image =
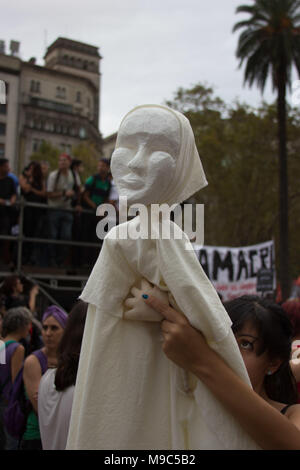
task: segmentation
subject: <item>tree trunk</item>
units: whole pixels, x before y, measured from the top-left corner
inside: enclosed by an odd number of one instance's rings
[[[278,71],[278,83],[277,81],[278,89],[277,109],[278,117],[278,132],[279,154],[279,278],[281,286],[282,295],[282,299],[285,300],[289,297],[290,289],[289,258],[289,236],[288,213],[288,183],[287,160],[287,146],[286,123],[286,80],[285,67],[281,66]]]

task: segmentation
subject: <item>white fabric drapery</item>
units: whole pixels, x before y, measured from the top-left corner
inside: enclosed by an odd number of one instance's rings
[[[256,449],[256,445],[202,383],[189,373],[188,378],[191,391],[187,392],[186,373],[168,360],[162,351],[160,322],[127,320],[124,302],[133,286],[139,286],[142,278],[168,292],[185,314],[192,325],[201,330],[212,348],[217,351],[239,376],[250,386],[250,382],[236,342],[231,329],[231,322],[215,290],[205,274],[193,250],[186,250],[187,237],[170,220],[162,223],[172,225],[175,231],[182,233],[182,239],[121,239],[118,235],[120,228],[129,228],[139,232],[141,220],[139,215],[132,220],[112,229],[106,237],[100,254],[81,296],[89,305],[75,390],[67,449]],[[181,147],[174,178],[163,201],[171,204],[181,202],[206,185],[206,180],[194,140],[193,132],[187,119],[177,111],[169,110],[179,120],[181,128]]]

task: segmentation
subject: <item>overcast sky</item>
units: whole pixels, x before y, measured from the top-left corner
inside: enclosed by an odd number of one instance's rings
[[[21,42],[20,55],[23,61],[35,56],[39,65],[44,65],[43,58],[47,47],[60,36],[97,46],[102,57],[101,66],[101,85],[100,130],[105,137],[116,131],[124,114],[137,105],[148,103],[163,104],[165,100],[171,99],[179,87],[187,88],[199,82],[205,83],[215,88],[215,93],[227,103],[231,103],[235,98],[257,107],[263,98],[255,85],[251,90],[247,87],[243,87],[243,70],[239,69],[235,53],[239,33],[232,34],[233,24],[244,17],[235,13],[236,7],[241,4],[250,4],[251,0],[165,0],[87,0],[83,1],[59,0],[44,1],[36,0],[10,0],[1,6],[1,26],[0,39],[6,40],[6,53],[9,53],[9,41],[13,39]],[[263,97],[268,102],[273,101],[276,97],[268,84]]]

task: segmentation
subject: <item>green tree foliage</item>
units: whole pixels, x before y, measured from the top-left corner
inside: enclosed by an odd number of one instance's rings
[[[38,150],[31,155],[30,160],[32,161],[36,161],[40,162],[42,161],[46,161],[49,163],[50,167],[50,171],[52,171],[57,168],[58,156],[59,156],[61,152],[57,147],[53,146],[50,142],[43,140]]]
[[[252,108],[247,105],[236,102],[228,106],[219,98],[215,98],[212,88],[200,84],[188,89],[175,92],[174,99],[166,102],[169,106],[184,113],[190,121],[193,129],[197,146],[209,184],[195,195],[196,202],[205,204],[205,244],[224,246],[240,246],[258,243],[274,238],[277,254],[279,237],[278,228],[278,176],[277,139],[277,117],[276,106],[263,103],[259,109]],[[300,110],[289,110],[288,118],[290,165],[290,213],[291,217],[290,234],[290,243],[292,258],[292,276],[300,275],[300,255],[298,249],[298,235],[300,228],[300,222],[296,215],[300,207],[299,174],[300,129]]]
[[[95,147],[93,143],[85,141],[72,148],[71,157],[82,161],[84,170],[81,177],[83,183],[89,176],[97,172],[97,162],[101,156],[98,151]],[[37,152],[33,153],[30,158],[31,161],[48,161],[50,167],[50,171],[57,169],[58,165],[58,158],[62,151],[47,141],[43,141],[40,146]]]
[[[300,76],[300,0],[254,0],[252,5],[240,5],[235,12],[249,15],[246,19],[235,24],[233,31],[241,30],[236,54],[240,61],[240,67],[245,61],[245,82],[252,86],[255,82],[263,93],[268,77],[272,80],[273,89],[277,91],[278,146],[279,165],[278,169],[279,179],[279,242],[280,276],[283,298],[285,299],[289,292],[289,283],[290,279],[289,264],[288,213],[288,177],[287,154],[287,129],[286,88],[291,86],[291,75],[292,67],[295,66]]]
[[[83,183],[89,177],[97,172],[97,162],[101,156],[96,148],[92,142],[84,141],[72,149],[72,157],[79,160],[83,161],[83,167],[84,169],[82,175],[81,173],[81,178]]]

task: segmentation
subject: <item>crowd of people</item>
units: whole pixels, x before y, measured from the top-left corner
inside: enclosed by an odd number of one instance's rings
[[[273,301],[252,296],[244,296],[223,304],[232,322],[232,328],[252,384],[252,389],[240,381],[228,366],[209,346],[201,333],[193,328],[182,313],[163,303],[152,295],[142,295],[145,302],[164,317],[161,326],[163,337],[162,350],[170,360],[184,369],[190,371],[204,383],[228,409],[261,448],[269,449],[300,448],[300,369],[300,357],[297,353],[300,342],[300,298],[291,298],[280,305]],[[64,450],[66,446],[81,346],[88,304],[78,299],[68,314],[56,305],[51,305],[43,312],[41,322],[35,318],[33,298],[23,296],[20,280],[12,276],[5,284],[6,306],[0,328],[1,345],[5,352],[5,364],[0,365],[0,449],[15,450]],[[26,406],[24,406],[25,422],[21,433],[15,433],[15,423],[9,423],[10,415],[7,411],[11,405],[14,388],[21,373]]]
[[[144,302],[165,318],[160,324],[162,332],[162,350],[169,360],[189,371],[207,387],[252,438],[259,448],[266,449],[300,449],[300,293],[297,284],[290,299],[281,304],[254,296],[244,296],[223,304],[232,322],[232,330],[246,367],[252,387],[242,382],[207,342],[201,332],[192,327],[183,313],[162,302],[151,294],[143,294]],[[75,385],[88,304],[78,299],[69,313],[56,305],[50,305],[38,316],[36,312],[36,301],[39,290],[38,286],[32,285],[24,291],[24,284],[19,276],[11,275],[4,279],[0,291],[0,450],[62,450],[66,448]],[[99,159],[97,174],[90,176],[83,185],[80,176],[84,164],[79,160],[72,160],[68,154],[61,154],[58,160],[58,168],[50,173],[47,162],[31,162],[18,178],[11,174],[7,160],[0,158],[0,201],[1,235],[11,235],[22,223],[24,237],[69,241],[73,240],[98,243],[98,250],[88,248],[66,250],[64,244],[23,243],[23,263],[53,266],[93,264],[101,246],[96,234],[96,209],[101,203],[110,202],[117,205],[108,160]],[[0,240],[2,262],[8,265],[15,256],[11,240]],[[25,206],[22,220],[17,202],[21,195],[27,202],[44,204],[38,207]],[[20,413],[14,415],[16,402]]]
[[[97,173],[88,177],[84,184],[80,179],[85,166],[81,160],[73,159],[67,154],[61,154],[58,159],[58,166],[56,170],[49,172],[49,164],[45,161],[41,162],[33,161],[26,166],[19,177],[11,173],[8,160],[4,158],[0,158],[0,216],[1,220],[0,235],[8,236],[17,234],[20,230],[21,223],[24,237],[44,239],[96,243],[101,247],[101,242],[96,235],[96,228],[97,222],[96,209],[99,204],[109,202],[117,206],[117,197],[111,176],[109,160],[102,158],[98,161]],[[76,267],[93,264],[100,248],[85,247],[80,249],[73,247],[66,248],[64,244],[54,243],[37,243],[24,241],[22,248],[22,265],[36,265],[48,267]],[[0,263],[7,267],[12,267],[16,264],[17,254],[17,246],[10,240],[1,239],[0,244]],[[17,203],[20,197],[24,198],[25,202],[47,205],[47,207],[37,207],[25,205],[22,220],[20,207]]]
[[[50,305],[43,314],[40,327],[40,344],[33,349],[29,347],[32,342],[32,328],[34,317],[31,311],[25,306],[21,306],[9,309],[4,315],[0,331],[1,345],[5,352],[5,363],[0,365],[0,450],[20,450],[65,449],[72,404],[73,392],[75,384],[87,308],[87,304],[78,300],[69,314],[56,305]],[[24,422],[21,427],[21,417],[11,413],[13,408],[12,398],[16,392],[16,388],[21,386],[21,382],[23,397],[19,402]]]

